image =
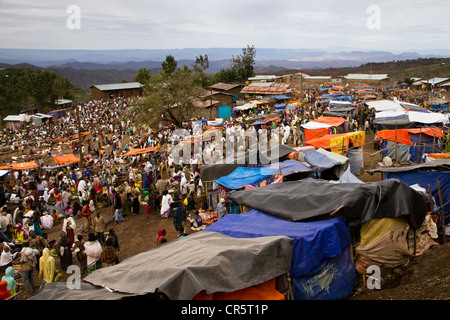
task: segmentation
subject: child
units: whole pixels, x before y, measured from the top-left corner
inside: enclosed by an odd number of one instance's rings
[[[117,236],[114,229],[110,229],[109,232],[109,233],[105,241],[109,239],[113,240],[112,241],[112,246],[118,251],[120,251],[120,248]]]
[[[178,229],[178,237],[181,238],[185,237],[185,236],[189,235],[188,233],[184,232],[184,227],[182,226],[181,225]]]
[[[152,210],[151,206],[147,203],[145,207],[146,217],[149,217],[152,212]]]

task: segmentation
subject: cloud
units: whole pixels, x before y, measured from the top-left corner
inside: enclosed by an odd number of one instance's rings
[[[420,0],[376,1],[369,0],[355,1],[346,0],[340,1],[324,0],[320,2],[308,1],[281,0],[276,2],[265,0],[232,0],[210,1],[203,0],[189,1],[174,0],[156,1],[134,0],[89,1],[85,0],[71,1],[60,1],[0,0],[0,46],[6,48],[52,48],[75,49],[160,49],[206,47],[242,47],[253,43],[256,47],[295,48],[316,48],[325,49],[334,47],[387,50],[410,50],[434,47],[450,49],[448,39],[450,24],[447,17],[450,7],[448,1],[440,0],[424,1]],[[78,5],[81,11],[81,28],[73,30],[67,28],[66,22],[69,16],[66,11],[68,5]],[[372,4],[380,9],[380,29],[371,30],[367,26],[368,14],[367,9]]]

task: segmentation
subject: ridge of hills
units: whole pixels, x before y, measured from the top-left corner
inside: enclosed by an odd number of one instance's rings
[[[343,76],[349,73],[387,73],[391,79],[400,81],[406,78],[411,78],[415,77],[424,79],[435,77],[450,77],[450,58],[419,58],[415,59],[400,60],[385,62],[372,62],[354,66],[349,66],[343,61],[339,61],[332,65],[320,68],[309,67],[305,68],[290,68],[289,65],[282,66],[281,62],[275,60],[271,61],[267,60],[264,65],[259,62],[255,63],[255,74],[264,74],[283,75],[302,72],[315,76],[333,76],[331,77]],[[10,67],[20,68],[45,69],[53,72],[60,76],[66,77],[71,83],[85,90],[89,91],[91,86],[96,84],[111,83],[117,83],[122,81],[133,82],[139,68],[147,68],[151,74],[156,74],[161,68],[161,63],[157,61],[147,62],[143,62],[133,62],[114,64],[115,63],[104,64],[85,62],[69,62],[59,66],[49,66],[44,68],[27,63],[22,63],[13,65],[4,63],[0,63],[0,68],[6,69]],[[211,61],[209,72],[214,73],[228,66],[229,60]],[[186,65],[190,67],[194,60],[181,60],[177,62],[179,67]]]

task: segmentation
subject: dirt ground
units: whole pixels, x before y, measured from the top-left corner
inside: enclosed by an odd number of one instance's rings
[[[408,268],[386,275],[382,275],[382,290],[375,290],[361,289],[366,286],[359,286],[346,300],[450,300],[450,294],[450,248],[450,243],[443,245],[439,244],[426,251],[422,256],[412,259]],[[176,239],[177,235],[172,218],[165,219],[160,217],[159,213],[153,213],[149,216],[145,216],[145,211],[143,207],[138,215],[127,215],[121,224],[112,223],[106,227],[115,229],[120,245],[119,258],[120,262],[129,257],[156,246],[157,229],[164,228],[167,232],[166,237],[168,241]],[[364,149],[364,157],[365,169],[373,169],[381,159],[381,155],[370,156],[377,150],[373,150],[373,135],[369,135],[366,139],[366,145]],[[58,240],[62,227],[62,223],[58,223],[50,230],[46,230],[49,240]],[[359,174],[358,178],[365,182],[373,182],[382,179],[379,174],[371,175],[364,171]],[[22,291],[19,298],[25,300],[38,292],[42,279],[36,276],[36,288],[32,294],[27,294]],[[100,213],[107,219],[113,215],[113,208],[100,208]],[[186,232],[191,233],[196,232],[185,226]],[[77,218],[75,223],[80,224],[81,219]],[[59,259],[56,259],[57,269],[59,268]],[[78,264],[76,257],[73,264]],[[68,276],[64,274],[63,279]]]

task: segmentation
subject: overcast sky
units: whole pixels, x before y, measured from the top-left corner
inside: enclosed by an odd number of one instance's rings
[[[364,0],[360,1],[340,0],[305,1],[301,0],[190,0],[120,0],[98,1],[70,0],[0,0],[0,48],[69,49],[155,49],[231,47],[240,48],[253,44],[257,48],[289,48],[354,50],[417,51],[431,49],[450,49],[450,1],[446,0],[397,0]],[[70,5],[75,5],[80,11],[79,19],[66,12]]]

